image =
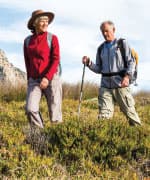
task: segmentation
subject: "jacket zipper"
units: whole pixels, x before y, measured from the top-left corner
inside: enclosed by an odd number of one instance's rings
[[[110,48],[108,46],[108,61],[109,69],[109,73],[111,73],[110,66]],[[109,83],[110,81],[109,85],[110,83],[110,89],[111,87],[111,77],[109,77]]]

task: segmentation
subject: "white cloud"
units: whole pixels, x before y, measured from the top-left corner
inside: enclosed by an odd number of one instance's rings
[[[62,80],[67,82],[74,83],[80,82],[82,81],[83,69],[83,65],[81,64],[80,63],[78,68],[70,68],[72,69],[66,68],[62,69]],[[91,71],[86,67],[85,71],[84,80],[85,81],[91,82],[95,83],[100,84],[100,79],[101,75],[100,74],[96,74]]]
[[[23,21],[19,22],[21,21],[17,21],[17,22],[10,24],[6,27],[6,26],[1,27],[0,30],[0,41],[10,43],[23,43],[23,41],[28,32],[26,28],[26,23]]]

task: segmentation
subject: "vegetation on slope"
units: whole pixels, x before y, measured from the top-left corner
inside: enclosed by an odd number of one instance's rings
[[[1,92],[0,111],[0,122],[1,126],[0,131],[0,177],[3,179],[39,179],[43,178],[56,179],[124,179],[136,179],[149,175],[150,157],[150,107],[149,94],[143,93],[136,96],[137,106],[136,108],[143,123],[143,127],[137,127],[129,126],[127,121],[117,106],[115,110],[114,118],[110,120],[105,120],[97,121],[97,115],[98,111],[97,106],[97,100],[93,99],[84,100],[81,107],[80,119],[79,120],[77,111],[78,107],[78,100],[67,99],[67,94],[63,101],[63,115],[64,123],[57,125],[50,124],[45,100],[43,99],[40,107],[43,115],[45,128],[42,130],[35,128],[31,130],[26,119],[24,112],[24,107],[25,103],[24,99],[21,95],[23,91],[17,91],[5,93],[4,96]],[[90,98],[95,96],[90,95]]]

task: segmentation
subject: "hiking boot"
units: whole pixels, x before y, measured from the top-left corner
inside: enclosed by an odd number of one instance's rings
[[[129,125],[132,126],[136,126],[134,127],[141,126],[143,125],[139,122],[131,120],[129,120]]]
[[[37,119],[32,119],[32,124],[33,122],[35,126],[36,125],[41,128],[45,128],[44,127],[42,122],[37,121]]]

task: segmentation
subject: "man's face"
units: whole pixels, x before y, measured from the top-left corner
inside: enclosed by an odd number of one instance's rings
[[[36,27],[37,32],[46,32],[48,27],[48,23],[49,25],[48,20],[50,19],[46,18],[41,18],[43,19],[39,19],[37,22]]]
[[[102,29],[101,30],[105,40],[109,42],[113,41],[115,38],[114,34],[115,30],[113,26],[114,25],[111,25],[107,23],[105,23],[102,27]]]

